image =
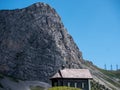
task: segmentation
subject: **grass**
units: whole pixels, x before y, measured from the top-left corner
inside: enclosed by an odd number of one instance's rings
[[[108,70],[100,69],[100,71],[108,76],[114,78],[112,77],[120,79],[120,71],[116,71]]]
[[[31,90],[43,90],[45,89],[39,86],[35,86],[37,87],[31,87]]]
[[[70,87],[62,86],[58,86],[60,87],[54,87],[47,89],[50,90],[80,90],[82,89]],[[43,88],[38,86],[36,87],[31,87],[31,90],[46,90]]]
[[[120,79],[120,71],[113,71],[113,70],[104,70],[104,69],[99,69],[104,74],[107,75],[108,77],[104,77],[104,79],[111,83],[111,84],[113,84],[114,86],[120,87],[120,83],[119,83],[120,81],[118,81],[118,83],[114,81],[114,79]],[[108,78],[109,77],[109,78]]]
[[[60,86],[58,87],[54,87],[47,89],[50,90],[80,90],[82,89],[72,87]]]
[[[120,88],[120,70],[117,70],[115,71],[115,70],[105,70],[105,69],[102,69],[92,64],[93,63],[88,61],[84,64],[87,65],[88,67],[91,67],[94,70],[95,69],[101,72],[104,74],[104,76],[101,75],[104,80],[108,81],[110,83],[113,85]],[[93,86],[91,90],[99,90],[99,88],[97,86],[102,87],[101,85],[97,85],[95,84]],[[112,88],[114,87],[108,86]],[[106,86],[103,86],[103,88]],[[113,90],[115,90],[114,88]],[[107,75],[105,76],[105,75]]]

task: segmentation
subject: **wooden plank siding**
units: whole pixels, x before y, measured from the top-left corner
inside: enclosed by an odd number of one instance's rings
[[[83,90],[89,90],[89,84],[88,79],[71,79],[73,78],[69,79],[67,78],[64,78],[60,79],[52,79],[52,86],[68,86],[77,88],[81,88]]]

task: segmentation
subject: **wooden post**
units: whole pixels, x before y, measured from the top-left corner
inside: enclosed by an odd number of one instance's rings
[[[89,82],[91,82],[89,78],[88,81],[89,90],[91,90],[91,83]]]

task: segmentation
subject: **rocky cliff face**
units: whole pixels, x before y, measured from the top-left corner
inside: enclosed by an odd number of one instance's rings
[[[14,77],[17,78],[25,80],[38,80],[48,82],[50,77],[54,74],[55,74],[57,70],[61,68],[62,65],[65,65],[67,67],[77,68],[81,68],[82,57],[81,53],[71,37],[67,32],[63,25],[60,18],[54,9],[49,6],[49,5],[42,3],[37,3],[29,7],[23,9],[9,10],[1,10],[0,13],[0,72]]]
[[[82,55],[78,48],[74,42],[71,36],[69,35],[55,10],[48,5],[43,3],[36,3],[29,7],[23,9],[9,10],[1,10],[0,13],[0,75],[2,74],[1,73],[5,75],[24,80],[37,80],[47,82],[49,82],[49,78],[55,74],[64,64],[66,67],[75,68],[87,68],[90,70],[95,81],[98,82],[100,87],[104,85],[106,87],[110,90],[120,90],[120,79],[116,77],[113,77],[117,75],[112,75],[112,77],[108,75],[108,71],[104,71],[96,67],[90,62],[83,60]],[[104,90],[109,90],[108,89],[105,88],[101,90]],[[101,89],[98,86],[97,90]],[[1,81],[0,84],[1,86]]]

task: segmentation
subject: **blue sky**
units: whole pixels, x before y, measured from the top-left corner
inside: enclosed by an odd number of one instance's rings
[[[120,0],[0,0],[0,9],[10,9],[23,8],[28,6],[36,2],[43,2],[47,3],[56,9],[56,10],[60,16],[64,25],[67,30],[72,36],[74,40],[78,46],[80,50],[83,54],[83,58],[91,61],[96,65],[102,68],[104,68],[104,64],[108,65],[107,66],[107,69],[111,69],[110,68],[111,63],[112,64],[114,69],[117,63],[118,64],[120,69],[120,66],[120,22]]]

